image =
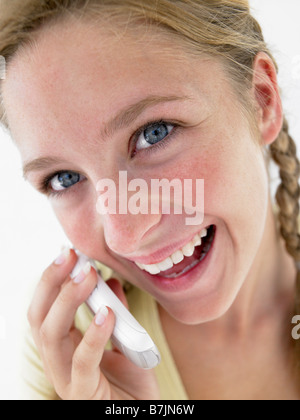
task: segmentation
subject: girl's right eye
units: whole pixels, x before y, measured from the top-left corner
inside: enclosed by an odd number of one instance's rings
[[[49,182],[49,187],[53,190],[51,191],[58,192],[63,191],[70,188],[84,179],[85,179],[83,176],[75,172],[69,171],[65,171],[67,172],[61,172],[55,175]]]

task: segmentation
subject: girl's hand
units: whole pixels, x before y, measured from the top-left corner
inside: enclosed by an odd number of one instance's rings
[[[74,281],[69,277],[76,264],[77,257],[73,249],[60,257],[46,269],[38,286],[28,313],[28,317],[32,330],[33,336],[43,362],[46,375],[54,387],[59,397],[64,400],[104,400],[159,399],[159,391],[153,371],[145,371],[137,367],[116,349],[109,351],[105,350],[106,345],[112,333],[114,325],[114,315],[112,311],[104,307],[96,316],[84,336],[75,328],[74,319],[78,307],[85,302],[97,284],[97,275],[94,269],[87,267]],[[116,280],[110,280],[108,284],[122,301],[126,305],[126,299],[121,286]]]

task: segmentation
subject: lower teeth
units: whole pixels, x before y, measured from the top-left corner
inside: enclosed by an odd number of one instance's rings
[[[178,273],[174,273],[170,275],[165,275],[161,277],[169,278],[170,279],[179,277],[183,275],[187,272],[191,270],[193,268],[204,259],[204,257],[208,254],[206,253],[202,253],[200,259],[199,259],[195,261],[180,272]]]

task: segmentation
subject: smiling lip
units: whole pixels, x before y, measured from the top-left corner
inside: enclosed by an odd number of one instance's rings
[[[190,239],[179,242],[155,252],[153,254],[145,256],[137,256],[123,257],[132,262],[142,264],[149,265],[156,264],[164,260],[171,255],[176,251],[180,249],[188,243],[194,238],[195,234],[195,232],[192,236],[191,234]],[[209,225],[205,228],[208,229],[210,225]],[[203,227],[202,230],[204,229]],[[198,233],[197,231],[196,234]]]
[[[214,236],[209,250],[203,259],[193,266],[185,273],[178,277],[172,278],[168,278],[158,275],[152,275],[144,271],[139,270],[147,280],[152,283],[159,289],[166,292],[180,292],[185,290],[192,286],[196,282],[203,276],[213,257],[215,253],[216,243],[216,227],[215,229]],[[132,262],[136,270],[137,268],[134,262]]]

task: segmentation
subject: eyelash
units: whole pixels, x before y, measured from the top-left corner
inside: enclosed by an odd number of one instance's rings
[[[173,129],[164,139],[148,148],[137,151],[133,150],[133,152],[131,152],[131,158],[133,158],[138,154],[150,153],[154,153],[158,150],[161,150],[165,148],[170,140],[174,137],[177,132],[177,131],[180,126],[179,124],[171,121],[160,120],[146,123],[145,125],[138,129],[135,133],[131,138],[133,142],[133,146],[135,146],[137,142],[139,137],[146,129],[151,127],[152,126],[162,124],[168,125],[172,125],[174,127]]]
[[[154,153],[159,150],[162,150],[166,148],[169,142],[177,133],[180,124],[169,121],[159,120],[157,121],[149,122],[137,130],[131,138],[129,144],[129,151],[133,148],[133,150],[131,153],[131,159],[134,159],[137,154],[143,154]],[[164,139],[148,148],[137,151],[134,150],[136,144],[140,135],[148,128],[157,124],[165,124],[172,125],[174,128]],[[52,173],[44,178],[41,182],[38,188],[40,192],[50,197],[58,198],[65,195],[69,193],[75,188],[77,184],[72,187],[59,191],[55,191],[51,189],[50,185],[51,181],[54,177],[66,172],[71,172],[68,170],[60,170],[62,171]],[[133,147],[131,148],[130,144],[133,143]]]
[[[50,184],[53,178],[61,174],[67,172],[71,172],[68,170],[63,170],[61,171],[52,173],[43,179],[42,180],[40,185],[38,189],[41,193],[45,194],[50,197],[55,197],[59,198],[61,196],[71,192],[71,190],[78,184],[76,184],[72,187],[59,191],[52,190]]]

